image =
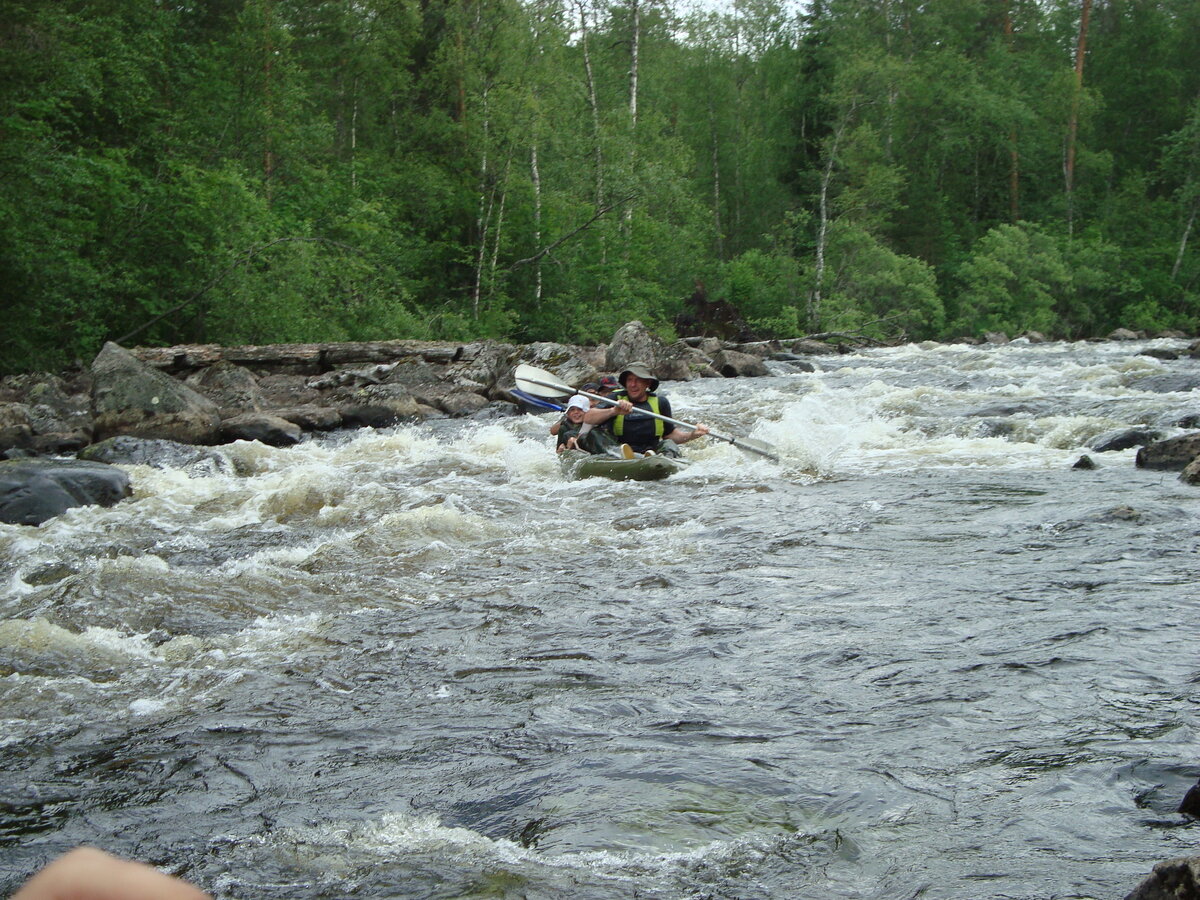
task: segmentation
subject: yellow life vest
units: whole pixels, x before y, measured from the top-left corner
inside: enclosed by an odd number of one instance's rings
[[[613,421],[613,434],[617,437],[623,436],[625,415],[617,415]],[[659,399],[656,394],[650,393],[647,397],[647,403],[651,411],[660,415]],[[665,431],[664,420],[655,418],[655,436],[661,440]],[[613,395],[618,399],[629,399],[625,391],[618,391]]]

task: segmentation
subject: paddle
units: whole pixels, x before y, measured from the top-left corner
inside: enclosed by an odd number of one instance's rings
[[[527,364],[519,364],[515,370],[514,375],[518,388],[526,393],[544,397],[555,397],[576,393],[615,406],[617,401],[598,395],[577,390],[562,382],[551,373]],[[710,430],[708,434],[714,438],[731,444],[744,451],[760,455],[777,462],[779,458],[774,449],[763,443],[726,435]],[[696,426],[676,419],[638,408],[634,413],[650,416],[689,430],[695,430]]]

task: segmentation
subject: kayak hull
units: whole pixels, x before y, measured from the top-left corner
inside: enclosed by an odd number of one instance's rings
[[[561,468],[565,476],[572,480],[594,477],[600,477],[624,481],[651,481],[664,479],[687,467],[687,462],[681,459],[660,455],[636,458],[628,460],[603,454],[591,454],[580,451],[569,450],[559,454]]]

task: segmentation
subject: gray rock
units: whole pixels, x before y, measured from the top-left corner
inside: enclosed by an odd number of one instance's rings
[[[644,361],[657,375],[661,362],[668,357],[666,344],[639,321],[635,320],[623,325],[616,331],[608,347],[605,358],[605,367],[609,372],[616,373],[629,363],[636,361]]]
[[[1125,450],[1146,445],[1152,443],[1161,437],[1161,432],[1153,429],[1133,428],[1108,432],[1097,437],[1089,445],[1091,449],[1097,452],[1111,452]]]
[[[1119,328],[1108,334],[1108,340],[1117,341],[1128,341],[1137,340],[1141,337],[1138,333],[1124,328]]]
[[[1127,386],[1139,390],[1156,393],[1186,393],[1200,388],[1200,375],[1172,374],[1164,374],[1129,379]]]
[[[1179,352],[1164,348],[1148,348],[1139,352],[1139,355],[1146,356],[1162,360],[1169,361],[1178,360],[1180,356]]]
[[[332,398],[338,401],[337,409],[341,416],[344,425],[358,427],[385,427],[405,420],[419,418],[421,413],[419,403],[408,388],[399,384],[366,386],[352,391],[334,393]]]
[[[1126,896],[1125,900],[1200,900],[1200,856],[1174,859],[1159,863],[1153,869],[1151,874],[1133,891]]]
[[[1136,467],[1158,470],[1172,470],[1181,471],[1200,455],[1200,431],[1152,443],[1139,449],[1136,458]]]
[[[267,404],[254,374],[245,368],[223,360],[188,377],[185,383],[210,399],[217,405],[222,415],[229,416],[244,412],[254,412],[263,410]]]
[[[32,447],[33,429],[28,406],[22,403],[6,402],[0,404],[0,451],[12,448],[27,449]]]
[[[791,348],[791,352],[795,354],[808,355],[836,355],[840,351],[835,347],[820,341],[805,339],[801,339],[792,343]]]
[[[1073,469],[1090,470],[1097,468],[1096,464],[1088,455],[1082,455],[1072,466]]]
[[[30,459],[0,461],[0,521],[11,524],[38,525],[76,506],[91,505],[111,506],[131,493],[129,478],[122,470],[102,463],[77,460]]]
[[[140,361],[115,343],[107,342],[92,365],[92,406],[95,436],[100,439],[120,434],[171,440],[194,444],[214,443],[219,435],[220,417],[215,403],[180,382]]]
[[[983,335],[984,342],[988,344],[997,345],[1004,345],[1010,342],[1008,335],[1003,332],[988,332]]]
[[[1180,480],[1191,485],[1200,485],[1200,455],[1189,463],[1183,470],[1180,476]]]
[[[341,415],[336,409],[310,404],[274,410],[275,415],[296,425],[306,432],[332,430],[340,427],[343,421]]]
[[[167,440],[118,435],[88,446],[79,452],[78,456],[82,460],[112,464],[143,465],[161,469],[175,468],[198,472],[202,474],[231,471],[226,458],[217,451]]]
[[[769,371],[761,357],[730,350],[723,350],[714,356],[712,360],[712,366],[727,377],[759,377],[768,375]]]
[[[297,424],[275,415],[256,412],[248,412],[223,420],[221,424],[221,436],[227,440],[257,441],[272,446],[280,447],[291,446],[300,442],[302,429]]]

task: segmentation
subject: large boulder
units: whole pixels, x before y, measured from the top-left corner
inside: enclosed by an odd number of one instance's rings
[[[380,427],[392,425],[404,420],[416,419],[421,416],[421,407],[411,391],[402,384],[366,385],[357,389],[334,392],[331,397],[335,401],[344,425]]]
[[[723,350],[713,357],[711,365],[725,377],[759,377],[769,375],[769,371],[760,356],[729,350]]]
[[[616,373],[631,362],[638,361],[644,362],[661,378],[660,370],[671,355],[664,341],[644,326],[642,322],[635,320],[623,325],[616,331],[608,347],[605,359],[605,367],[609,372]]]
[[[10,524],[39,525],[73,507],[87,505],[111,506],[131,493],[129,478],[122,470],[103,463],[78,460],[38,459],[0,461],[0,521]]]
[[[1139,449],[1136,456],[1136,466],[1140,468],[1181,471],[1193,460],[1200,456],[1200,431],[1152,443]]]
[[[33,439],[33,432],[32,423],[28,406],[22,403],[8,402],[0,402],[0,452],[14,448],[31,448]]]
[[[1125,900],[1200,900],[1200,857],[1189,857],[1169,860],[1155,865],[1151,874],[1133,891],[1126,896]]]
[[[219,439],[220,415],[215,403],[190,388],[142,362],[115,343],[107,342],[93,363],[91,400],[95,437],[99,440],[119,434],[170,440],[192,444],[211,444]]]
[[[221,434],[223,439],[230,441],[242,440],[255,441],[272,446],[281,447],[292,446],[301,440],[301,430],[300,426],[279,416],[258,412],[246,412],[223,420],[221,424]]]
[[[223,416],[231,417],[241,413],[258,412],[266,408],[266,400],[255,375],[246,368],[222,360],[186,378],[186,384],[213,401]]]

